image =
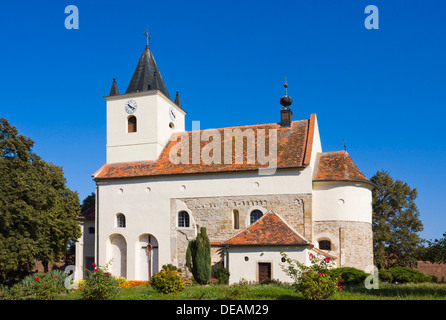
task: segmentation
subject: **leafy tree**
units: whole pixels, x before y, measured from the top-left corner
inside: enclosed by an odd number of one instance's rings
[[[443,238],[439,239],[435,239],[434,241],[427,241],[428,245],[423,251],[422,249],[421,258],[424,261],[428,261],[432,263],[446,263],[446,233],[444,233]]]
[[[95,206],[95,193],[93,192],[85,198],[82,202],[81,207],[81,213],[86,210],[90,208]]]
[[[68,189],[63,174],[62,168],[51,163],[47,163],[36,154],[32,152],[34,141],[24,136],[4,118],[0,118],[0,282],[11,282],[17,280],[28,273],[34,265],[34,260],[42,261],[47,270],[48,262],[59,261],[67,249],[67,243],[69,239],[77,239],[80,235],[80,229],[76,221],[79,211],[79,201],[77,193]]]
[[[373,212],[374,260],[378,268],[388,268],[396,266],[410,266],[416,264],[418,250],[422,240],[417,233],[423,230],[423,226],[419,216],[419,212],[415,202],[417,195],[417,190],[412,188],[406,183],[400,180],[394,180],[388,172],[379,171],[370,179],[376,186],[373,190],[373,199],[372,200]]]
[[[206,229],[205,227],[201,227],[200,231],[197,235],[196,239],[189,241],[188,248],[186,254],[186,265],[191,271],[196,281],[201,284],[205,284],[209,281],[211,274],[211,265],[210,244]]]

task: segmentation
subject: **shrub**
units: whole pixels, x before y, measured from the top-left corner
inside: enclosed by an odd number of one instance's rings
[[[46,273],[41,272],[30,275],[26,277],[22,280],[20,284],[16,284],[15,290],[17,294],[19,287],[21,291],[22,289],[24,295],[30,295],[35,296],[36,299],[41,300],[51,300],[55,298],[59,294],[67,291],[64,286],[64,282],[67,275],[63,272],[58,270],[53,270],[53,271]]]
[[[213,272],[212,276],[218,280],[218,284],[228,284],[229,282],[229,278],[230,274],[228,270],[224,266],[220,264]]]
[[[424,275],[424,274],[416,270],[412,269],[408,267],[396,267],[386,270],[379,270],[379,276],[381,280],[393,283],[415,283],[428,282],[432,282],[432,277]]]
[[[339,267],[341,268],[337,268],[330,270],[330,271],[333,276],[338,278],[342,280],[343,285],[355,286],[358,285],[363,285],[365,280],[369,274],[368,274],[361,270],[351,267]]]
[[[311,253],[310,256],[311,266],[307,266],[296,260],[289,258],[285,253],[281,252],[281,254],[289,266],[282,265],[282,270],[294,280],[294,287],[299,292],[307,299],[314,300],[324,300],[328,298],[336,292],[345,286],[339,286],[341,279],[331,274],[329,268],[333,266],[330,258],[320,259]]]
[[[182,271],[181,269],[172,264],[166,264],[162,266],[162,270],[170,270],[175,271],[181,273]]]
[[[5,286],[0,286],[0,300],[21,300],[23,295],[23,288],[21,284],[17,283],[9,287]]]
[[[107,270],[107,265],[105,268],[97,267],[95,263],[92,263],[95,268],[93,272],[88,270],[83,289],[81,291],[83,298],[90,300],[104,300],[108,299],[118,292],[119,286],[117,279],[112,276]]]
[[[177,271],[169,270],[164,269],[152,276],[149,284],[159,292],[164,294],[173,293],[178,293],[185,289],[185,282],[181,276]]]
[[[210,278],[211,274],[211,267],[210,244],[205,227],[201,227],[200,231],[197,235],[196,239],[189,242],[186,254],[186,264],[189,269],[192,273],[197,283],[202,284],[207,284]]]

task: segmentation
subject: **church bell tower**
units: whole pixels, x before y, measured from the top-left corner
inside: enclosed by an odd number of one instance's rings
[[[185,112],[181,106],[178,91],[174,101],[172,101],[157,65],[153,54],[148,45],[148,32],[147,37],[147,44],[140,58],[127,89],[124,94],[119,94],[118,86],[115,78],[113,81],[109,96],[106,96],[107,130],[106,163],[152,160],[156,160],[169,141],[170,136],[175,132],[185,131]]]

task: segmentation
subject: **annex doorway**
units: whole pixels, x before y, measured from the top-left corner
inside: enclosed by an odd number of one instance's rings
[[[258,265],[258,271],[259,283],[272,280],[271,279],[271,263],[259,262]]]

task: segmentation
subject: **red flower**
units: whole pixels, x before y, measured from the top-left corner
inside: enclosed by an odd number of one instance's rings
[[[327,257],[323,260],[327,263],[329,263],[331,258],[329,257]]]
[[[309,259],[311,260],[315,257],[314,256],[311,252],[309,255]]]
[[[106,276],[110,276],[110,273],[108,272],[107,271]]]
[[[97,272],[99,270],[96,268],[95,267],[94,272]]]
[[[95,267],[96,267],[96,265],[93,261],[92,266]]]
[[[38,277],[36,277],[36,280],[40,280],[40,278]]]
[[[323,273],[319,272],[319,276],[323,276]]]
[[[338,279],[338,282],[342,282],[342,280],[340,279]]]

